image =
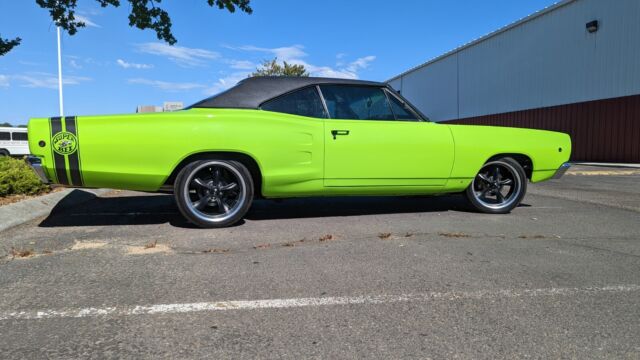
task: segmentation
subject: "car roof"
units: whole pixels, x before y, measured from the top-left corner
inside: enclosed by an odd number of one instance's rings
[[[242,80],[235,86],[223,92],[201,101],[188,108],[231,108],[258,109],[261,104],[268,100],[295,90],[309,86],[328,84],[386,87],[386,84],[378,82],[358,80],[314,77],[253,77]]]

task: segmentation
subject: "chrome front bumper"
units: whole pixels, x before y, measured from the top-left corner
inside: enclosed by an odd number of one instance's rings
[[[571,166],[571,164],[567,162],[568,163],[563,163],[560,167],[556,172],[552,178],[553,179],[560,179],[566,172]]]
[[[50,182],[46,175],[42,166],[42,163],[40,158],[33,156],[27,156],[25,160],[42,182],[46,184],[50,183]]]

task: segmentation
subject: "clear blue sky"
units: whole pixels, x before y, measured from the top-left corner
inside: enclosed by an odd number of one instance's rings
[[[65,114],[72,115],[131,113],[139,104],[160,105],[165,101],[183,101],[187,105],[231,86],[251,72],[259,61],[275,57],[306,65],[314,75],[350,77],[383,81],[407,69],[552,4],[556,0],[463,0],[455,1],[433,0],[321,0],[252,0],[253,15],[227,13],[207,6],[205,0],[165,0],[161,4],[172,16],[174,34],[179,41],[174,48],[157,40],[154,32],[128,27],[128,2],[119,8],[100,8],[95,0],[79,0],[79,13],[89,25],[74,36],[63,37],[63,70],[65,78]],[[22,37],[22,44],[0,59],[0,122],[25,125],[29,118],[55,116],[58,112],[55,28],[45,10],[39,8],[33,0],[4,1],[0,2],[0,35],[5,38]]]

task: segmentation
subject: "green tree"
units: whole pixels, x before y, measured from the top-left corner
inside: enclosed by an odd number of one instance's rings
[[[250,76],[250,77],[267,76],[291,76],[308,77],[309,73],[303,65],[288,64],[285,60],[282,64],[278,63],[277,58],[272,59],[274,60],[267,60],[262,63]]]
[[[0,123],[0,127],[13,127],[10,123],[6,122],[2,123]]]
[[[0,56],[2,56],[8,52],[16,46],[20,44],[21,40],[22,39],[18,37],[14,39],[7,39],[0,37]]]
[[[130,5],[131,11],[128,18],[130,26],[134,26],[142,30],[147,29],[151,29],[155,31],[158,39],[163,40],[172,45],[178,41],[172,33],[172,23],[169,14],[157,5],[163,0],[127,0]],[[77,0],[36,0],[37,5],[44,9],[48,10],[52,19],[56,25],[68,32],[68,34],[73,35],[77,32],[79,28],[86,27],[85,23],[76,19],[75,15],[77,4]],[[248,14],[254,12],[250,6],[250,0],[205,0],[209,6],[214,7],[234,13],[237,9]],[[0,56],[4,55],[20,44],[21,40],[19,37],[12,39],[5,39],[0,36]],[[102,8],[110,6],[117,7],[121,6],[121,0],[96,0]]]

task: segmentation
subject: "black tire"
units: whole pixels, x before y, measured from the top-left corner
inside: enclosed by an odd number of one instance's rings
[[[480,212],[494,214],[504,214],[508,213],[520,204],[526,193],[527,187],[527,179],[525,171],[517,161],[509,157],[498,158],[485,163],[466,190],[465,195],[469,202]]]
[[[7,150],[3,149],[0,149],[0,157],[2,157],[9,156],[10,154]]]
[[[174,194],[178,208],[184,217],[193,224],[203,228],[220,228],[230,226],[241,220],[251,206],[254,194],[254,186],[251,174],[243,164],[237,161],[212,159],[195,161],[187,165],[179,172],[174,185]]]

